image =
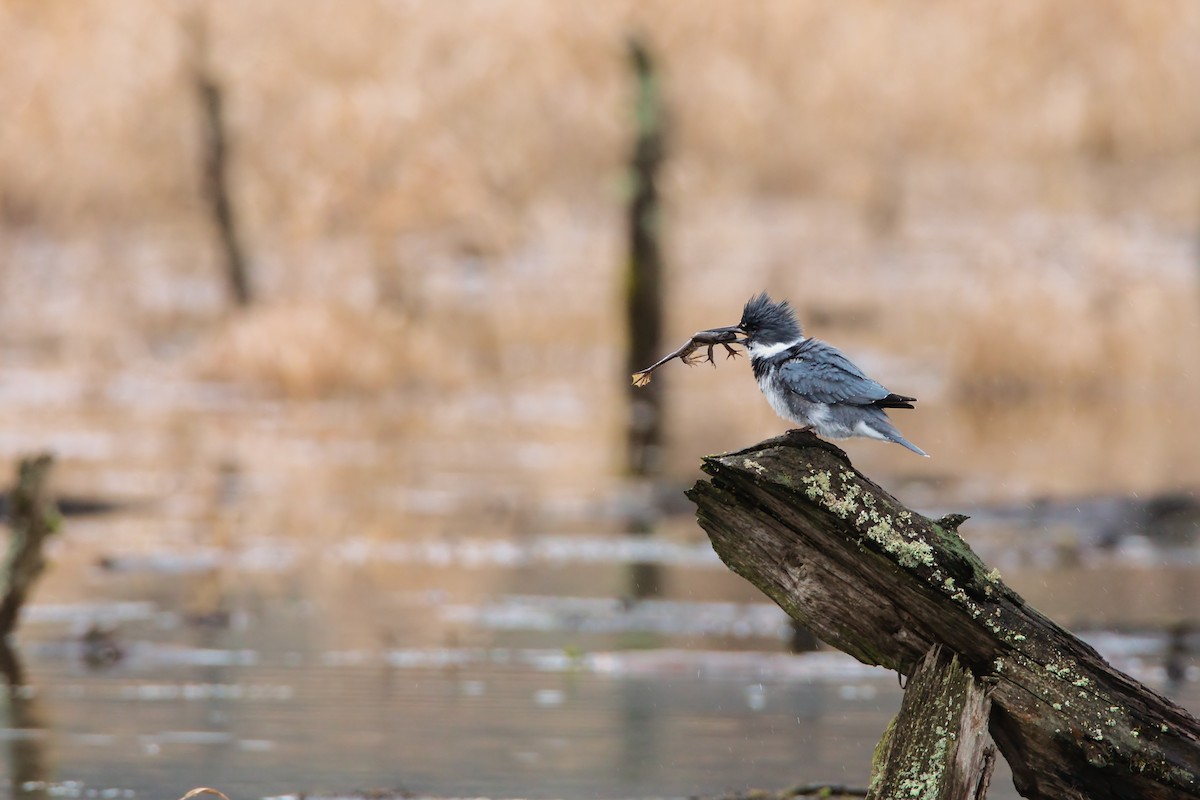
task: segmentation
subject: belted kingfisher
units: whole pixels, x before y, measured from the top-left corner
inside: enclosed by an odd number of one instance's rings
[[[739,325],[712,330],[716,332],[732,331],[744,334],[752,368],[760,389],[777,414],[827,438],[867,437],[897,443],[922,456],[929,455],[904,438],[884,413],[887,408],[912,409],[915,398],[893,393],[867,376],[837,349],[822,341],[805,336],[788,301],[776,303],[764,292],[746,302]]]

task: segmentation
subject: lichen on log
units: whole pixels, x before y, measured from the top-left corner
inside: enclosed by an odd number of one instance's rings
[[[886,800],[893,797],[914,798],[921,800],[983,800],[990,781],[993,747],[987,729],[990,701],[985,690],[974,677],[940,646],[934,646],[921,662],[906,688],[903,704],[894,726],[889,727],[878,750],[867,800]]]
[[[853,467],[843,451],[813,436],[797,431],[738,452],[706,458],[702,467],[711,477],[689,490],[700,522],[722,560],[825,641],[863,661],[909,674],[934,644],[946,647],[982,683],[992,685],[989,729],[1012,769],[1017,789],[1028,798],[1200,798],[1200,723],[1182,708],[1109,665],[1095,650],[1032,608],[981,561],[951,525],[942,526],[909,509]]]

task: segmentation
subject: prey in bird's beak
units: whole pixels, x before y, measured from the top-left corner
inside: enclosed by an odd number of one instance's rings
[[[737,338],[739,334],[746,334],[740,325],[734,325],[710,329],[699,332],[692,338],[695,339],[702,336],[706,338],[710,337],[721,340],[716,343],[723,344],[731,344],[746,345],[746,340]]]
[[[652,372],[664,364],[675,358],[680,358],[685,364],[694,365],[705,361],[715,366],[714,349],[717,345],[723,346],[727,352],[727,358],[737,356],[738,352],[732,349],[731,344],[745,344],[745,339],[738,339],[738,334],[743,332],[739,326],[729,326],[697,332],[682,346],[649,367],[633,375],[634,386],[642,387],[650,382]],[[707,348],[706,354],[702,357],[693,354],[701,348]]]

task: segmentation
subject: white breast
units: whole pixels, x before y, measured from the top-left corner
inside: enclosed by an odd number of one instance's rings
[[[804,424],[808,424],[806,420],[798,418],[794,413],[785,392],[778,387],[778,382],[772,379],[774,375],[774,369],[765,373],[758,381],[759,388],[774,411],[784,419]]]
[[[834,437],[843,437],[849,435],[848,431],[842,429],[833,423],[830,407],[826,404],[808,401],[783,389],[776,377],[776,370],[768,370],[758,381],[759,388],[774,411],[783,419],[812,427],[822,435]]]

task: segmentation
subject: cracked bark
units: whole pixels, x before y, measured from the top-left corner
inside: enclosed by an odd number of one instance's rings
[[[985,687],[950,654],[939,645],[935,645],[920,663],[906,688],[902,708],[877,748],[868,800],[884,800],[895,797],[917,797],[932,800],[983,800],[986,796],[994,763],[995,748],[988,734],[987,725],[991,702]]]

